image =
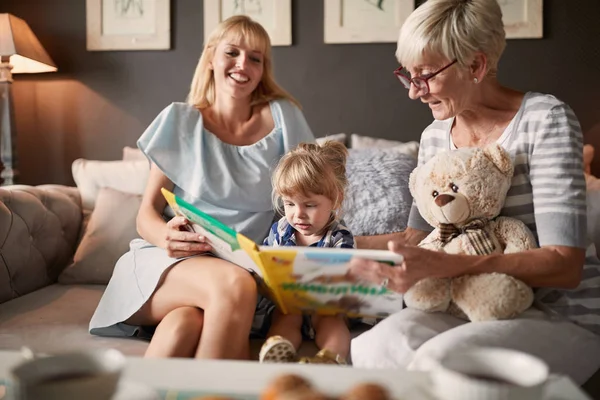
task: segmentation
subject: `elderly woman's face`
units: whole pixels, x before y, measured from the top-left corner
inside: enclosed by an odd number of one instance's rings
[[[412,99],[419,99],[430,107],[434,118],[438,120],[444,120],[455,116],[463,110],[466,98],[464,89],[466,81],[458,74],[458,64],[454,64],[437,74],[436,73],[453,62],[444,57],[427,55],[422,58],[421,62],[413,66],[405,67],[412,77],[417,77],[426,78],[434,73],[436,75],[426,80],[430,91],[421,90],[412,84],[409,90],[409,97]]]

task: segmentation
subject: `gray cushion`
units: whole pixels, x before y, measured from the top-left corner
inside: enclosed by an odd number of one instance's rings
[[[350,149],[347,164],[347,175],[349,181],[344,204],[344,222],[355,236],[366,236],[398,232],[405,229],[412,202],[412,197],[408,188],[409,175],[416,166],[416,159],[393,149]]]

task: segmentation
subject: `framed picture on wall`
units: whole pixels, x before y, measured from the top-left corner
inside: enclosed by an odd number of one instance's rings
[[[543,0],[498,0],[503,14],[503,20],[507,39],[524,38],[543,38]]]
[[[408,16],[414,9],[415,0],[324,0],[324,43],[350,43],[397,42],[400,27]]]
[[[204,39],[206,40],[210,34],[217,26],[222,21],[234,15],[246,15],[260,23],[268,32],[273,46],[286,46],[292,44],[291,20],[291,0],[204,0]]]
[[[170,50],[170,0],[86,0],[86,16],[87,50],[94,51],[123,50]]]

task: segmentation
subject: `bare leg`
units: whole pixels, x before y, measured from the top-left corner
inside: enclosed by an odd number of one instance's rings
[[[247,359],[249,355],[249,333],[253,319],[257,296],[256,283],[249,273],[242,268],[223,260],[214,257],[200,256],[181,261],[165,273],[162,281],[149,300],[132,316],[126,322],[135,325],[157,325],[172,311],[181,307],[194,307],[204,310],[204,322],[195,357],[201,358],[226,359]]]
[[[301,330],[302,320],[302,315],[284,314],[277,309],[274,310],[271,326],[267,336],[270,337],[276,335],[280,335],[291,342],[296,350],[298,349],[302,342]]]
[[[145,353],[145,357],[193,357],[198,347],[203,325],[203,311],[194,307],[180,307],[168,313],[158,325],[151,342]]]
[[[312,321],[315,331],[315,343],[319,349],[326,349],[346,359],[348,358],[351,336],[345,321],[342,316],[313,316]]]

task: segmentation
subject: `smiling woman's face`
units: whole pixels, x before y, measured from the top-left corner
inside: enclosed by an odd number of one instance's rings
[[[455,64],[448,68],[428,80],[429,88],[429,93],[422,95],[413,84],[409,90],[409,97],[412,99],[419,99],[424,103],[428,104],[432,112],[433,116],[436,120],[444,120],[455,116],[464,110],[467,99],[467,92],[466,88],[469,83],[459,72],[460,64]],[[418,64],[413,66],[405,67],[412,77],[418,76],[423,77],[436,72],[453,61],[442,56],[438,56],[424,55]]]
[[[225,94],[235,98],[245,98],[250,96],[256,88],[262,79],[264,67],[264,55],[260,50],[250,47],[246,42],[234,43],[226,38],[220,42],[216,48],[211,65],[214,75],[216,92],[217,96]]]

